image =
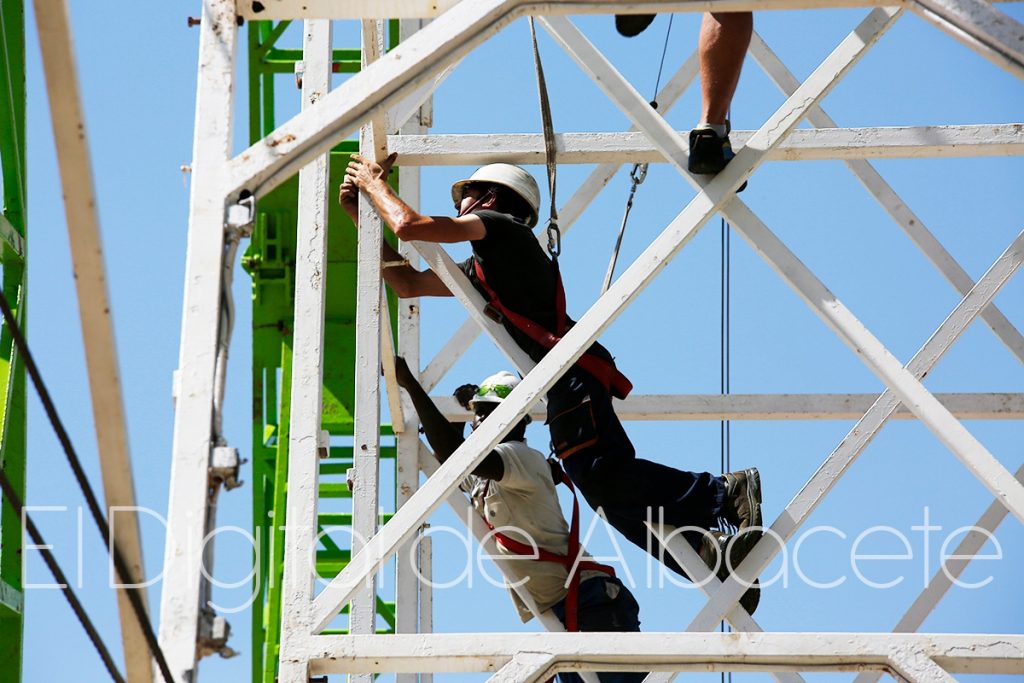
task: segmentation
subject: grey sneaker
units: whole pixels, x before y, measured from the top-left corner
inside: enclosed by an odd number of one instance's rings
[[[730,573],[730,566],[734,569],[740,565],[749,552],[760,538],[761,534],[749,533],[738,535],[727,534],[714,529],[703,535],[699,555],[704,562],[716,575],[720,581],[725,581]],[[751,616],[759,605],[760,597],[759,579],[754,579],[752,584],[739,600],[739,603]]]
[[[755,468],[751,468],[736,472],[723,474],[726,489],[719,515],[726,521],[741,530],[750,527],[759,527],[764,526],[761,511],[762,498],[759,471]]]

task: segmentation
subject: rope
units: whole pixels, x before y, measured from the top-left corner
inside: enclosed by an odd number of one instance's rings
[[[731,250],[731,233],[724,217],[721,221],[721,320],[720,337],[721,341],[720,392],[727,396],[731,391]],[[731,433],[729,420],[722,420],[720,427],[720,463],[722,472],[731,471]],[[721,672],[722,683],[732,683],[732,672]],[[729,632],[731,629],[723,619],[720,625],[720,632]]]
[[[540,55],[534,19],[529,16],[529,25],[531,36],[537,80],[545,147],[545,156],[550,198],[550,210],[547,228],[548,250],[553,260],[557,260],[561,250],[561,236],[558,224],[556,197],[557,171],[555,138],[547,86]]]
[[[0,309],[17,348],[25,363],[25,367],[35,387],[47,417],[63,449],[88,506],[114,564],[121,583],[128,584],[132,577],[125,561],[110,534],[110,529],[68,434],[58,414],[54,403],[30,352],[26,341],[4,293],[0,290]],[[128,599],[151,652],[158,665],[166,683],[173,683],[174,679],[148,618],[137,588],[123,587],[123,591]]]
[[[54,578],[60,586],[75,615],[79,620],[113,680],[117,683],[125,683],[124,679],[117,669],[112,657],[76,595],[70,587],[70,583],[56,561],[31,518],[24,511],[23,503],[3,470],[0,468],[0,486],[8,502],[25,524],[28,533]]]
[[[638,186],[643,183],[646,178],[648,170],[648,163],[639,164],[634,164],[630,173],[631,185],[626,204],[623,217],[606,273],[601,291],[602,295],[609,289],[614,273],[622,242]],[[650,103],[653,109],[657,110],[658,106],[657,99],[673,22],[674,14],[670,14],[670,17],[666,32],[654,90],[654,94]]]

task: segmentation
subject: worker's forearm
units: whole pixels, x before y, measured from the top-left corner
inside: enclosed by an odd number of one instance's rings
[[[460,431],[447,420],[420,385],[418,383],[406,387],[418,415],[428,441],[438,460],[443,463],[463,443],[464,439]]]
[[[405,225],[416,221],[421,216],[396,195],[384,179],[376,179],[363,188],[366,193],[370,198],[382,220],[394,231]]]

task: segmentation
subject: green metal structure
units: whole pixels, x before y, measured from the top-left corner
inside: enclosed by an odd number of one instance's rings
[[[255,683],[274,683],[277,672],[281,616],[281,598],[288,455],[298,181],[295,177],[259,201],[252,241],[242,260],[243,266],[252,277],[253,409],[253,520],[259,551],[252,623],[252,670]],[[343,532],[352,522],[351,496],[346,483],[346,473],[352,462],[352,447],[338,444],[350,443],[353,432],[355,345],[356,229],[343,211],[329,212],[326,314],[322,427],[332,435],[329,457],[321,461],[319,528],[322,533],[316,564],[319,576],[329,580],[349,563],[351,535]],[[302,59],[302,50],[277,47],[291,22],[250,22],[248,30],[250,138],[253,143],[270,133],[275,125],[275,85],[284,82],[293,90],[295,63]],[[381,503],[390,478],[393,491],[395,447],[390,425],[381,425]],[[355,141],[345,141],[332,152],[330,160],[330,187],[340,184],[350,155],[358,149]],[[360,49],[334,50],[333,72],[350,74],[360,69]],[[377,598],[378,632],[390,633],[395,628],[394,605]],[[390,45],[397,43],[398,21],[389,23]],[[395,300],[389,295],[393,329],[397,329]],[[391,517],[384,513],[381,522]]]
[[[0,5],[2,64],[0,68],[0,158],[3,186],[3,212],[0,216],[0,261],[3,292],[14,308],[20,324],[24,326],[25,317],[26,253],[26,197],[25,126],[26,118],[24,8],[22,0],[4,0]],[[0,683],[12,683],[20,680],[23,644],[23,595],[21,579],[22,539],[21,521],[11,505],[4,503],[0,509],[0,659],[4,664],[0,669]],[[23,365],[18,357],[9,329],[5,325],[0,333],[0,467],[23,500],[25,495],[26,453],[25,381]]]

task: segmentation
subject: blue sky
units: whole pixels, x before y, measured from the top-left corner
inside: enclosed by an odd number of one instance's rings
[[[189,190],[179,167],[191,158],[198,31],[185,26],[198,4],[151,3],[130,15],[120,4],[73,2],[71,9],[125,394],[137,499],[161,515],[166,511],[173,415],[169,384],[177,362]],[[766,588],[757,618],[766,630],[889,631],[920,591],[926,560],[934,572],[942,540],[959,527],[972,524],[991,501],[990,495],[922,425],[903,420],[886,427],[808,523],[834,526],[847,536],[812,536],[800,552],[800,567],[816,581],[849,578],[835,589],[814,589],[796,578],[794,563],[777,560],[765,575],[788,568],[791,582]],[[742,198],[900,360],[907,361],[960,299],[840,162],[769,162],[756,172]],[[908,13],[827,98],[823,106],[842,127],[1019,122],[1024,103],[1021,82]],[[30,343],[96,488],[101,488],[59,180],[34,22],[28,17]],[[881,392],[881,384],[740,238],[732,239],[731,390],[736,393]],[[641,394],[718,393],[720,226],[716,216],[602,337]],[[934,160],[884,160],[875,166],[973,278],[979,278],[1022,228],[1024,158],[995,157]],[[434,133],[535,132],[540,129],[526,23],[519,20],[472,54],[436,94]],[[82,569],[81,597],[119,658],[118,616],[97,534],[85,521],[79,562],[76,515],[82,500],[34,395],[30,391],[28,503],[69,508],[35,515],[69,576]],[[853,424],[845,421],[732,424],[732,467],[759,466],[765,485],[765,517],[773,520]],[[995,533],[1002,558],[973,564],[964,580],[992,580],[980,589],[953,589],[922,629],[939,632],[1021,632],[1024,622],[1018,578],[1024,569],[1024,531],[1011,517]],[[28,593],[24,680],[104,680],[103,668],[59,592],[39,589]],[[571,314],[581,315],[598,294],[628,189],[627,168],[618,175],[567,236],[563,261]],[[806,77],[867,12],[852,10],[759,13],[754,26],[800,79]],[[925,382],[934,392],[1022,391],[1024,370],[982,323],[975,323]],[[628,121],[548,38],[541,37],[557,130],[617,131]],[[720,454],[719,423],[627,423],[640,455],[687,469],[718,471]],[[481,582],[438,593],[435,603],[438,632],[534,630],[519,624],[503,591]],[[640,189],[620,258],[620,273],[694,195],[671,168],[658,164]],[[652,92],[667,21],[663,16],[642,37],[629,41],[615,35],[609,17],[582,17],[576,23],[644,95]],[[249,278],[239,270],[234,290],[240,308],[231,360],[226,429],[232,443],[249,453]],[[874,589],[857,580],[848,560],[855,538],[874,526],[890,526],[909,538],[913,559],[863,563],[863,574],[876,583],[905,578],[890,589]],[[695,590],[637,586],[644,630],[682,630],[703,603]],[[747,61],[732,111],[734,129],[756,129],[784,100],[752,59]],[[1012,472],[1021,464],[1024,429],[1019,422],[969,421],[966,426]],[[453,301],[424,303],[423,358],[429,360],[464,316]],[[507,363],[482,339],[436,389],[444,394]],[[241,658],[203,661],[202,680],[248,678],[248,618],[245,612],[230,617]],[[678,14],[672,29],[663,83],[695,48],[698,17]],[[449,213],[448,185],[470,169],[440,168],[423,173],[425,212]],[[218,545],[215,575],[224,582],[238,581],[248,574],[250,551],[236,538]],[[249,527],[249,486],[223,496],[219,523]],[[152,519],[142,522],[147,574],[155,577],[163,562],[163,528]],[[1012,323],[1024,329],[1024,280],[1018,275],[995,300]],[[695,125],[700,100],[694,85],[666,117],[680,131]],[[459,545],[438,539],[436,575],[461,572]],[[861,553],[902,554],[897,538],[883,531],[862,542]],[[283,76],[278,84],[279,122],[298,108],[298,94]],[[591,167],[562,166],[559,199],[566,200]],[[235,149],[247,142],[244,75],[240,74]],[[645,555],[621,542],[625,561],[642,584],[648,567]],[[29,553],[27,578],[37,584],[51,581],[36,553]],[[595,555],[614,553],[613,540],[598,530],[590,546]],[[925,515],[938,526],[927,551],[919,531]],[[248,590],[218,591],[222,604],[241,605]],[[338,44],[351,45],[352,28],[338,26]],[[533,446],[547,443],[541,426],[528,433]],[[149,592],[156,623],[160,589]],[[1024,21],[1020,4],[1000,8]],[[456,522],[443,513],[431,520],[435,526]],[[60,657],[54,657],[54,633],[60,633]]]

